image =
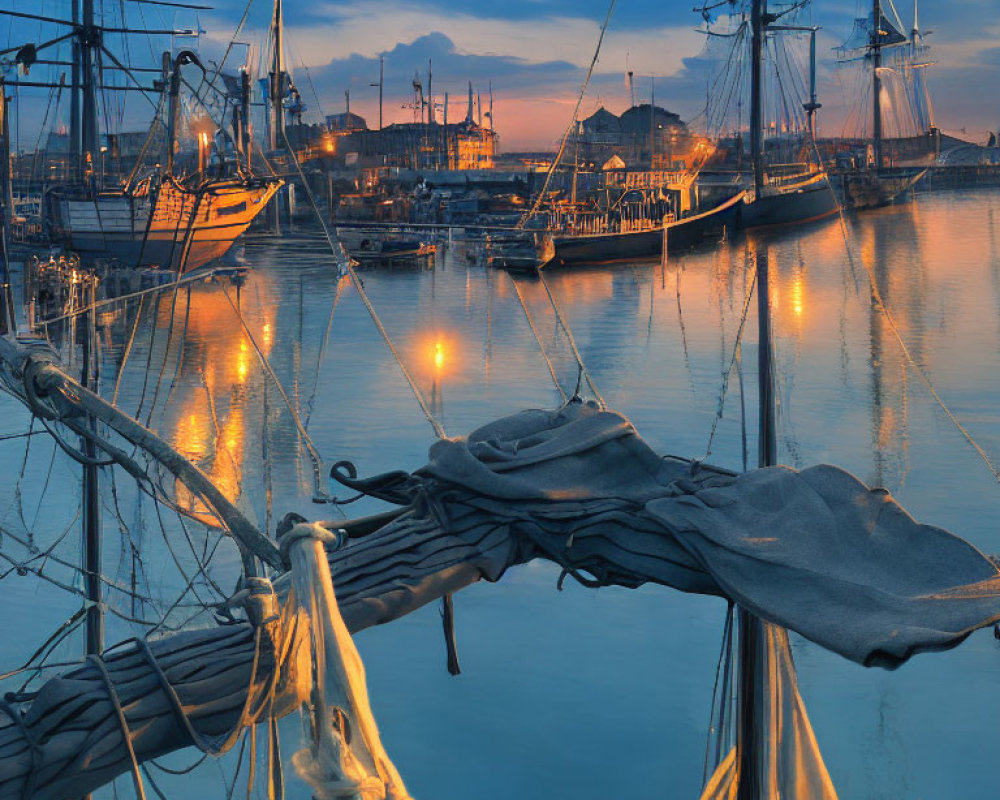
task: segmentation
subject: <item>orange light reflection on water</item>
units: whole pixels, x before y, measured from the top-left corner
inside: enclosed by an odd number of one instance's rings
[[[431,382],[438,382],[447,377],[451,380],[465,380],[466,355],[457,334],[441,329],[419,333],[408,348],[406,354],[408,365],[417,380],[422,383]]]
[[[185,379],[174,396],[180,407],[172,430],[165,432],[176,448],[204,472],[230,501],[236,502],[243,493],[245,458],[253,446],[250,441],[256,416],[248,406],[251,387],[262,375],[254,348],[220,287],[206,287],[192,291],[185,358]],[[274,308],[266,304],[253,307],[247,323],[265,358],[271,353],[274,342]],[[215,518],[205,505],[177,482],[175,489],[178,503],[211,525]]]

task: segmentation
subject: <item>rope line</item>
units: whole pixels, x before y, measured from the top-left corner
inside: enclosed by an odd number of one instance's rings
[[[567,402],[568,398],[565,391],[558,380],[555,370],[542,342],[523,297],[519,286],[516,280],[511,273],[507,271],[509,277],[525,315],[528,324],[535,339],[553,381],[560,394],[563,404]]]
[[[985,450],[951,410],[939,393],[929,376],[913,357],[893,317],[880,292],[872,267],[862,257],[861,261],[870,285],[872,298],[889,327],[907,363],[916,373],[942,411],[983,462],[996,481],[1000,484],[1000,471]],[[855,272],[855,260],[842,206],[838,215],[846,253],[851,269]]]
[[[727,367],[722,374],[722,383],[716,412],[711,428],[705,454],[699,461],[707,460],[711,454],[714,438],[716,434],[718,425],[723,416],[730,378],[737,361],[748,316],[752,298],[755,292],[757,279],[757,261],[755,257],[754,262],[754,268],[749,289],[746,296],[730,359]]]
[[[983,448],[976,440],[968,429],[961,423],[942,398],[930,378],[913,357],[901,334],[891,313],[885,303],[877,286],[871,268],[861,259],[868,275],[872,291],[872,295],[898,343],[905,358],[910,367],[915,371],[941,409],[963,437],[979,456],[992,474],[995,480],[1000,484],[1000,472]]]
[[[557,319],[566,336],[580,371],[602,409],[606,410],[607,406],[584,363],[576,344],[575,339],[561,313],[554,297],[541,270],[538,275],[540,281],[545,289]]]
[[[314,489],[318,495],[322,496],[326,494],[321,482],[322,459],[312,439],[303,425],[298,413],[288,396],[273,369],[269,361],[259,346],[248,325],[241,311],[223,286],[223,292],[242,326],[244,332],[251,344],[263,369],[272,380],[289,412],[313,463],[314,479]]]
[[[339,242],[335,243],[324,218],[320,212],[317,204],[292,147],[288,141],[287,134],[283,132],[287,149],[306,190],[307,195],[315,213],[320,222],[332,253],[336,262],[338,250],[344,257],[344,261],[337,261],[339,269],[346,271],[373,321],[395,359],[414,396],[438,438],[447,438],[446,431],[433,414],[423,394],[408,370],[369,298],[352,260]]]
[[[213,272],[191,273],[174,281],[134,292],[129,294],[97,301],[62,315],[38,321],[37,324],[41,326],[48,326],[61,321],[74,318],[91,311],[95,311],[106,306],[126,301],[154,293],[167,290],[175,290],[175,288],[189,283],[203,281],[207,278],[215,276]]]
[[[563,135],[558,152],[549,169],[542,187],[531,209],[522,216],[516,227],[522,230],[530,218],[535,214],[543,201],[552,177],[564,154],[570,133],[575,129],[577,122],[580,108],[593,74],[609,22],[617,0],[611,0],[607,13],[601,28],[596,48],[580,91],[571,121]]]

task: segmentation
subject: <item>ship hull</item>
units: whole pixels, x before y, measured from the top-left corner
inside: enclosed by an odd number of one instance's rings
[[[794,225],[819,220],[836,213],[840,209],[837,199],[824,176],[818,176],[807,181],[772,193],[765,194],[743,204],[739,214],[739,224],[742,229],[749,230],[775,226]]]
[[[635,232],[565,236],[553,236],[554,256],[545,268],[578,264],[595,264],[658,258],[662,256],[665,240],[668,254],[686,252],[707,240],[720,239],[736,228],[743,197],[742,193],[703,213],[670,222],[654,229]]]
[[[183,271],[193,270],[225,255],[235,241],[249,226],[281,185],[280,181],[253,182],[219,181],[197,190],[186,190],[168,181],[144,195],[102,194],[89,198],[55,192],[50,200],[52,237],[69,249],[84,255],[111,257],[131,266],[156,266]]]
[[[885,172],[877,174],[870,172],[848,172],[841,175],[842,189],[845,206],[856,210],[872,209],[891,205],[906,199],[914,185],[928,171],[925,169],[916,173],[911,170],[901,173]]]

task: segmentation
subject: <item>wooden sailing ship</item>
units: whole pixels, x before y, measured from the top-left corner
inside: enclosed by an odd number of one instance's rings
[[[765,91],[764,68],[765,42],[775,32],[809,31],[811,35],[810,82],[812,89],[811,99],[803,106],[809,115],[809,137],[815,133],[814,114],[819,107],[815,94],[815,29],[775,24],[784,15],[767,12],[766,3],[753,1],[750,8],[750,34],[748,41],[750,48],[750,138],[752,157],[752,188],[740,210],[740,228],[751,229],[817,221],[838,212],[839,204],[825,171],[821,166],[810,163],[787,166],[780,172],[770,169],[764,160],[764,95]],[[788,7],[793,10],[802,3]]]
[[[198,169],[179,169],[175,158],[180,114],[181,68],[188,64],[198,68],[209,85],[224,78],[219,69],[211,76],[194,53],[184,49],[173,58],[164,53],[161,85],[137,87],[140,92],[166,94],[166,137],[164,159],[139,179],[139,163],[115,189],[104,186],[105,174],[97,175],[93,166],[107,148],[98,148],[98,90],[121,88],[97,85],[95,65],[106,58],[137,82],[134,71],[120,62],[102,41],[105,28],[96,23],[95,0],[84,0],[82,21],[17,14],[72,28],[80,43],[74,49],[69,160],[77,178],[67,184],[46,187],[42,209],[43,221],[51,240],[87,257],[109,257],[130,266],[158,266],[180,271],[195,269],[223,256],[268,203],[283,182],[279,179],[255,177],[250,167],[251,154],[249,76],[244,72],[237,91],[226,93],[227,104],[233,105],[233,159],[227,160],[220,151],[215,165],[210,165],[213,141],[207,130],[198,132]],[[67,37],[25,46],[18,51],[18,63],[28,69],[40,52]],[[161,124],[157,114],[139,158],[140,163]],[[30,82],[29,86],[49,86],[41,82]]]
[[[106,255],[133,266],[155,265],[175,270],[193,270],[225,255],[239,236],[244,233],[282,184],[279,180],[221,179],[207,181],[192,188],[168,175],[150,178],[131,191],[105,192],[89,195],[73,188],[53,191],[48,198],[48,222],[51,235],[71,250],[88,255]]]
[[[869,71],[871,104],[871,143],[863,163],[841,171],[838,176],[845,205],[859,210],[889,205],[905,199],[927,170],[925,165],[934,162],[939,146],[939,136],[933,120],[933,110],[924,79],[924,70],[929,64],[919,28],[917,4],[915,0],[913,25],[909,38],[902,32],[903,26],[893,5],[893,21],[887,17],[881,0],[872,0],[872,10],[868,17],[856,19],[852,35],[839,49],[841,63],[858,61]],[[896,103],[904,106],[903,112],[920,131],[917,136],[903,137],[887,140],[885,133],[886,116],[882,104],[894,96]],[[903,100],[899,99],[900,92],[886,92],[886,76],[903,83]],[[901,109],[893,109],[897,124]]]

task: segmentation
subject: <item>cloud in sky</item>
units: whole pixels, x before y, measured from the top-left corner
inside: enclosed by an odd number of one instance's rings
[[[385,55],[385,117],[388,122],[410,119],[413,114],[402,107],[412,96],[410,85],[415,70],[426,76],[428,59],[433,59],[435,96],[447,91],[456,101],[449,115],[464,116],[464,95],[470,79],[484,95],[491,81],[495,93],[497,126],[505,149],[532,149],[553,145],[568,123],[607,8],[607,0],[510,0],[492,4],[437,0],[420,4],[413,0],[284,0],[288,49],[300,89],[313,109],[332,113],[343,109],[344,89],[351,88],[352,109],[377,123],[377,90],[368,85],[378,79],[378,55]],[[627,107],[626,64],[634,71],[640,103],[649,100],[649,75],[656,75],[656,101],[690,120],[705,107],[705,62],[697,57],[705,40],[693,30],[700,21],[691,0],[632,0],[617,4],[582,112],[586,116],[601,103],[617,113]],[[960,5],[924,2],[920,25],[936,32],[929,38],[937,64],[927,73],[940,125],[947,130],[965,127],[972,136],[1000,126],[1000,114],[993,114],[992,88],[1000,83],[1000,20],[996,19],[996,0],[964,0]],[[854,17],[866,14],[869,0],[815,0],[802,22],[820,25],[820,124],[823,132],[838,133],[856,95],[854,84],[835,68],[832,48],[849,34]],[[201,44],[204,53],[215,52],[227,42],[244,9],[246,0],[213,0],[217,10],[200,17],[201,27],[210,31]],[[193,24],[195,13],[127,4],[130,22],[161,26]],[[261,43],[270,17],[270,0],[254,0],[241,41]],[[13,21],[8,38],[36,41],[55,34],[33,23]],[[137,55],[169,45],[169,41],[132,47]],[[137,103],[136,124],[150,113]],[[900,5],[907,28],[911,11],[908,3]],[[320,98],[316,103],[309,78]],[[11,8],[16,0],[0,0]],[[34,116],[24,113],[25,125]]]
[[[427,59],[434,59],[435,93],[462,94],[469,79],[485,93],[487,81],[492,81],[498,104],[497,123],[507,149],[551,146],[566,128],[607,7],[601,2],[517,2],[486,7],[446,2],[419,5],[403,0],[380,0],[363,4],[331,2],[314,5],[288,25],[289,40],[295,43],[294,59],[308,66],[323,103],[339,110],[344,88],[352,86],[352,107],[372,120],[378,118],[375,103],[365,91],[377,75],[377,55],[386,55],[386,98],[394,98],[391,113],[386,102],[386,120],[408,119],[401,105],[406,101],[415,68],[426,74]],[[627,107],[626,64],[634,71],[641,101],[649,99],[648,75],[656,75],[656,101],[690,120],[705,107],[705,63],[696,57],[704,44],[689,0],[639,1],[616,8],[582,112],[591,113],[600,103],[618,112]],[[947,129],[966,127],[969,133],[999,125],[984,98],[985,88],[1000,82],[999,23],[991,23],[991,0],[970,0],[944,14],[937,4],[921,10],[921,26],[937,31],[929,38],[937,65],[928,73],[941,126]],[[822,3],[809,12],[806,22],[821,25],[819,81],[822,129],[829,134],[840,133],[856,99],[853,81],[834,65],[832,49],[848,35],[854,17],[864,15],[868,7],[860,2]]]
[[[453,41],[441,32],[424,35],[408,44],[399,44],[384,54],[385,84],[384,117],[385,123],[411,121],[414,111],[403,106],[412,104],[412,81],[416,69],[426,90],[428,59],[433,63],[433,89],[437,105],[443,102],[446,91],[449,96],[449,121],[465,117],[469,82],[473,83],[475,91],[483,96],[484,110],[490,85],[495,97],[495,116],[505,149],[535,149],[552,147],[569,123],[585,69],[565,60],[530,61],[512,56],[462,53]],[[378,117],[377,88],[370,85],[378,80],[378,56],[354,54],[308,70],[297,69],[296,80],[307,101],[315,104],[314,87],[324,113],[344,110],[344,89],[351,89],[351,108],[375,125]],[[581,112],[588,115],[601,103],[621,112],[629,105],[624,70],[596,75]],[[641,97],[648,97],[648,80],[639,87]]]

